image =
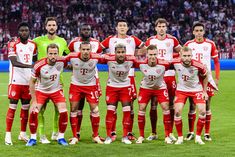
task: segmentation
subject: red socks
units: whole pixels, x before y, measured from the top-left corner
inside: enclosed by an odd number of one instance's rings
[[[67,111],[62,111],[64,112],[60,112],[59,115],[60,115],[59,118],[59,131],[60,133],[64,133],[67,127],[68,119],[68,115]]]
[[[12,125],[14,120],[15,113],[17,106],[17,104],[10,104],[7,112],[6,119],[6,132],[11,132]]]
[[[171,124],[171,118],[170,111],[164,111],[163,114],[163,120],[165,132],[165,137],[168,137],[171,132],[170,131],[171,126],[172,122]]]
[[[130,121],[131,117],[131,110],[130,106],[125,106],[122,108],[123,112],[123,122],[122,120],[123,128],[123,137],[127,136],[130,126],[130,123],[131,119]]]
[[[77,133],[80,133],[80,130],[83,117],[82,110],[78,110],[77,115],[78,119],[77,126]]]
[[[116,108],[116,107],[112,105],[108,105],[107,107],[106,122],[106,132],[107,136],[111,137],[111,134],[113,126],[113,122],[114,120],[113,119]]]
[[[29,115],[28,111],[30,106],[30,104],[26,104],[22,105],[20,114],[21,122],[21,130],[22,132],[26,132],[27,125],[28,119],[28,115]]]
[[[97,137],[98,136],[98,132],[100,120],[99,112],[95,113],[92,112],[90,113],[91,117],[91,122],[93,133],[93,137]]]
[[[138,114],[138,124],[139,128],[140,136],[144,137],[145,122],[145,112],[143,111],[139,111]]]
[[[174,120],[176,128],[178,135],[178,137],[183,136],[182,129],[182,124],[183,126],[182,121],[182,117],[181,116],[179,117],[175,117]]]
[[[197,126],[196,135],[201,136],[202,130],[205,124],[205,116],[200,116],[199,114],[198,123],[197,121]]]
[[[78,120],[78,116],[77,112],[70,112],[70,120],[71,128],[73,135],[73,137],[77,137],[77,130]]]
[[[206,113],[205,126],[205,134],[210,134],[210,128],[211,118],[212,116],[210,111],[209,111],[207,112]]]

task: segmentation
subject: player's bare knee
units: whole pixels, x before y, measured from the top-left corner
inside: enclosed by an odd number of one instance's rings
[[[99,109],[98,106],[95,106],[95,107],[91,109],[91,112],[95,114],[98,113],[99,113]]]

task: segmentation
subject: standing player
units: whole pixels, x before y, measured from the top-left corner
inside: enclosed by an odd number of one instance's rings
[[[90,118],[93,132],[92,137],[93,137],[93,141],[99,144],[103,144],[103,143],[98,135],[98,132],[100,120],[98,105],[99,102],[98,87],[96,79],[96,75],[97,71],[96,70],[96,66],[99,61],[100,55],[92,53],[91,52],[91,44],[87,41],[82,41],[79,47],[80,52],[76,53],[72,53],[66,57],[67,62],[70,62],[73,68],[73,74],[71,80],[69,95],[70,103],[70,118],[71,126],[73,134],[73,138],[71,139],[70,144],[75,144],[79,141],[80,136],[77,135],[77,127],[79,118],[78,115],[78,110],[80,105],[84,106],[85,105],[80,103],[82,99],[86,98],[90,106]]]
[[[165,70],[169,68],[169,63],[165,61],[157,59],[157,47],[154,45],[149,45],[147,49],[147,61],[144,63],[140,63],[139,67],[144,76],[141,82],[138,99],[139,107],[138,118],[138,122],[140,134],[140,136],[136,142],[136,143],[141,144],[144,140],[145,117],[146,108],[150,99],[153,97],[156,97],[161,106],[163,110],[163,119],[165,131],[165,142],[168,144],[172,144],[173,142],[171,138],[169,136],[169,129],[171,122],[169,107],[169,101],[167,87],[165,83],[163,78],[164,76]]]
[[[55,44],[50,44],[47,48],[47,57],[40,60],[35,64],[30,81],[30,92],[32,96],[32,104],[30,109],[29,128],[30,126],[31,137],[29,141],[27,142],[26,146],[32,146],[36,145],[37,137],[36,139],[36,134],[38,123],[38,114],[45,103],[50,98],[57,108],[59,112],[59,124],[58,143],[65,146],[69,144],[64,140],[64,133],[66,129],[68,120],[68,115],[66,106],[66,102],[60,82],[60,75],[63,70],[63,68],[67,66],[66,60],[62,58],[58,58],[59,52],[59,47]],[[37,87],[35,85],[37,81]]]
[[[155,25],[155,29],[157,33],[156,35],[151,37],[146,41],[145,45],[147,46],[152,45],[156,45],[158,50],[157,57],[157,58],[166,60],[167,61],[172,61],[174,52],[178,53],[180,51],[181,47],[178,40],[174,37],[166,33],[167,31],[167,27],[168,23],[165,19],[161,18],[160,18],[156,20]],[[173,70],[168,70],[165,72],[164,79],[167,86],[169,96],[169,100],[171,117],[171,122],[172,120],[170,131],[170,136],[173,140],[177,140],[176,139],[172,133],[173,127],[174,117],[174,113],[173,102],[175,94],[176,86],[175,75],[175,71]],[[156,100],[152,99],[151,107],[150,112],[150,117],[152,129],[152,133],[151,134],[147,139],[148,140],[153,140],[158,138],[156,129],[157,117],[157,104]]]
[[[101,44],[104,49],[108,49],[108,52],[112,54],[116,53],[115,52],[115,46],[120,43],[125,45],[126,47],[126,51],[127,55],[135,55],[135,51],[137,47],[140,48],[144,47],[144,43],[138,38],[137,37],[132,35],[132,36],[127,35],[128,27],[127,21],[123,19],[121,19],[116,22],[116,27],[117,35],[114,35],[110,36],[103,41],[102,40]],[[129,76],[131,80],[132,95],[131,108],[131,124],[128,136],[130,140],[134,140],[135,138],[133,135],[132,131],[133,125],[134,116],[133,103],[137,96],[136,88],[135,84],[134,75],[134,68],[131,68],[130,73],[129,71]],[[112,132],[112,139],[115,140],[116,138],[116,124],[117,116],[115,111],[114,118],[114,122]]]
[[[199,62],[196,62],[198,61],[192,59],[192,50],[188,47],[185,46],[181,49],[180,54],[180,58],[172,62],[176,71],[178,75],[178,80],[175,98],[174,103],[175,112],[175,116],[174,119],[176,128],[178,135],[178,139],[175,144],[181,144],[183,143],[182,122],[182,111],[187,99],[187,98],[191,98],[198,109],[199,115],[196,134],[195,143],[202,144],[206,144],[202,141],[201,137],[201,133],[203,128],[205,124],[206,110],[206,106],[205,102],[208,98],[207,92],[208,76],[207,70],[205,66]],[[201,76],[203,80],[202,84],[199,79]]]
[[[70,52],[80,52],[80,46],[83,41],[86,41],[90,43],[91,45],[91,52],[94,53],[100,53],[102,52],[102,48],[99,41],[91,37],[91,26],[87,24],[83,24],[80,28],[80,37],[77,37],[71,41],[68,47],[69,47]],[[78,140],[80,137],[80,131],[83,115],[82,111],[84,106],[85,100],[85,98],[81,98],[79,102],[79,106],[77,114],[78,119],[77,130],[77,134]],[[96,76],[98,85],[99,95],[101,96],[102,94],[99,82],[98,73],[98,69],[96,68],[97,69]]]
[[[41,59],[47,56],[47,46],[52,43],[54,43],[58,45],[59,47],[59,56],[62,56],[63,54],[67,54],[70,52],[67,46],[67,43],[64,38],[62,38],[56,35],[56,32],[58,27],[57,23],[56,18],[52,17],[47,17],[45,21],[45,28],[47,32],[48,33],[44,36],[41,36],[34,39],[33,41],[37,44],[38,58],[39,59]],[[50,143],[45,134],[45,125],[44,116],[43,116],[46,106],[46,104],[45,104],[39,114],[39,128],[40,142],[43,143]],[[58,135],[58,116],[59,114],[55,106],[54,122],[53,125],[53,132],[51,138],[51,140],[56,140]],[[62,85],[63,84],[62,82],[62,78],[61,81]]]
[[[135,57],[132,55],[126,55],[126,46],[123,44],[117,44],[115,47],[115,55],[111,55],[105,59],[108,65],[109,69],[109,77],[107,82],[106,93],[107,112],[106,117],[106,129],[107,137],[104,143],[109,144],[113,141],[111,137],[112,136],[113,122],[115,121],[114,116],[119,100],[122,104],[123,116],[123,122],[122,120],[123,128],[123,135],[122,142],[126,144],[130,144],[132,143],[129,139],[127,135],[129,130],[131,117],[131,100],[132,102],[131,87],[130,79],[128,76],[129,72],[133,66],[135,62]]]
[[[202,63],[207,67],[209,75],[208,81],[209,81],[207,89],[207,93],[209,97],[207,101],[206,102],[206,117],[205,130],[204,139],[207,141],[211,141],[210,131],[211,113],[210,105],[212,96],[214,96],[214,90],[218,90],[217,86],[218,86],[220,71],[220,66],[219,62],[218,53],[214,42],[208,39],[204,38],[205,30],[205,26],[201,23],[196,23],[193,27],[193,33],[195,37],[195,39],[189,41],[184,44],[192,49],[193,59],[194,59]],[[194,137],[194,124],[196,116],[195,107],[195,106],[191,101],[190,103],[190,110],[188,114],[189,128],[189,132],[186,138],[186,140],[192,140]],[[211,67],[211,59],[215,60],[214,61],[215,69],[215,83],[212,76]]]
[[[33,62],[36,61],[36,44],[28,39],[30,32],[28,23],[21,22],[18,26],[18,31],[19,39],[16,39],[16,41],[13,41],[8,44],[8,55],[10,62],[10,69],[9,67],[10,74],[8,90],[8,97],[10,101],[9,109],[8,109],[6,117],[6,128],[5,145],[13,145],[11,137],[11,130],[17,105],[20,99],[22,104],[20,115],[21,121],[21,131],[18,137],[19,140],[23,140],[27,142],[29,137],[26,135],[26,131],[28,116],[29,105],[31,98],[29,91],[29,86],[30,74]]]

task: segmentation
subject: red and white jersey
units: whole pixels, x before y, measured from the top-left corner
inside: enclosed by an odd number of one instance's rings
[[[83,42],[81,37],[77,37],[71,41],[68,46],[69,50],[72,52],[80,52],[80,44]],[[92,49],[91,52],[94,53],[100,53],[102,52],[102,48],[100,42],[97,40],[93,38],[90,38],[89,41],[91,45]]]
[[[136,64],[135,57],[131,55],[126,55],[126,57],[124,63],[120,64],[115,60],[115,55],[110,55],[107,57],[105,57],[105,60],[107,63],[109,71],[109,75],[107,83],[107,86],[116,87],[127,87],[131,85],[130,82],[130,78],[128,76],[130,69],[134,66],[135,62]]]
[[[166,84],[164,80],[164,75],[166,70],[169,69],[169,63],[165,61],[161,60],[157,60],[157,65],[153,67],[149,66],[147,62],[147,60],[145,64],[140,64],[139,66],[140,70],[144,76],[141,82],[140,88],[150,89],[165,89],[167,88]]]
[[[211,85],[217,89],[218,89],[213,79],[211,71],[211,59],[218,57],[218,52],[216,48],[216,46],[214,42],[208,39],[204,38],[204,41],[202,42],[196,42],[195,38],[194,40],[187,41],[185,44],[185,46],[187,46],[192,49],[193,59],[194,59],[200,62],[205,65],[206,65],[207,69],[209,73],[209,77],[208,80]]]
[[[126,54],[129,55],[135,55],[135,53],[136,47],[140,47],[144,44],[140,39],[135,36],[128,36],[127,34],[126,38],[118,38],[118,36],[116,35],[112,36],[110,36],[106,38],[106,39],[101,42],[101,46],[106,49],[107,49],[109,53],[114,54],[115,52],[115,46],[120,43],[125,45],[126,47]],[[132,68],[129,73],[129,76],[134,76],[134,68]]]
[[[21,43],[19,38],[17,41],[13,41],[8,43],[8,57],[15,56],[16,56],[18,62],[22,63],[23,64],[32,65],[33,61],[33,56],[37,55],[36,50],[36,45],[33,41],[29,40],[28,41],[26,44]],[[29,81],[31,76],[31,69],[29,68],[22,68],[13,66],[11,62],[10,63],[9,72],[10,70],[9,84],[25,85],[29,85]]]
[[[36,90],[45,93],[53,93],[59,90],[61,90],[60,77],[60,76],[63,71],[64,67],[68,66],[67,65],[67,63],[65,59],[61,57],[59,58],[58,58],[54,66],[48,64],[47,59],[48,58],[44,58],[38,61],[34,66],[32,73],[32,77],[37,79],[37,81]]]
[[[173,63],[176,73],[177,71],[178,77],[177,90],[180,91],[191,92],[195,92],[202,91],[203,89],[202,84],[201,84],[199,79],[199,75],[204,76],[206,75],[207,71],[206,67],[202,64],[199,62],[195,60],[192,60],[191,65],[190,67],[185,67],[181,61],[181,59],[175,59],[177,60],[173,60],[172,65]]]
[[[73,73],[71,79],[71,83],[75,85],[86,86],[92,86],[96,85],[96,66],[98,62],[99,62],[101,58],[100,55],[93,53],[94,54],[90,54],[90,59],[87,61],[82,61],[81,58],[81,53],[79,52],[77,53],[71,53],[66,57],[66,61],[71,63],[71,64],[73,68]]]
[[[158,50],[157,56],[159,59],[163,59],[167,61],[172,61],[173,57],[174,48],[176,48],[180,46],[179,41],[173,36],[167,34],[165,39],[162,40],[158,39],[158,35],[152,36],[149,38],[147,40],[145,44],[147,46],[152,45],[156,45],[157,47],[157,52]],[[165,76],[175,76],[175,71],[173,70],[169,70],[165,72]]]

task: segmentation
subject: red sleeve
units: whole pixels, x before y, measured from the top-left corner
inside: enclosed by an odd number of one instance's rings
[[[69,44],[68,47],[70,51],[70,52],[74,52],[74,42],[76,41],[72,40]]]
[[[102,53],[103,49],[100,42],[98,40],[98,48],[96,53]]]
[[[141,47],[143,43],[139,38],[133,35],[131,36],[134,40],[136,45],[136,47]]]
[[[42,66],[40,66],[36,63],[34,66],[34,68],[32,70],[32,77],[34,78],[38,78],[40,75],[40,70]]]
[[[180,56],[179,53],[175,52],[173,54],[173,58],[178,58]]]
[[[202,63],[195,61],[193,61],[193,65],[198,68],[199,73],[201,76],[205,76],[207,72],[207,70],[206,65],[205,67]]]
[[[170,69],[170,63],[168,61],[162,60],[158,59],[160,60],[157,60],[157,64],[163,65],[167,71],[168,70]]]
[[[110,38],[113,36],[110,36],[108,37],[101,42],[101,46],[106,49],[109,48],[109,44]]]
[[[133,64],[133,68],[140,68],[140,64],[147,64],[147,59],[146,59],[143,61],[134,60]]]
[[[218,52],[216,46],[214,42],[210,43],[212,44],[211,57],[213,58],[218,57]]]
[[[218,56],[214,58],[213,57],[214,62],[215,72],[215,76],[218,81],[220,77],[220,64]]]
[[[173,38],[174,44],[174,48],[178,46],[179,46],[179,42],[174,36]]]
[[[16,42],[9,42],[7,45],[7,47],[8,57],[12,56],[16,56]]]
[[[147,48],[150,44],[151,37],[150,39],[149,37],[145,43],[145,45]]]

